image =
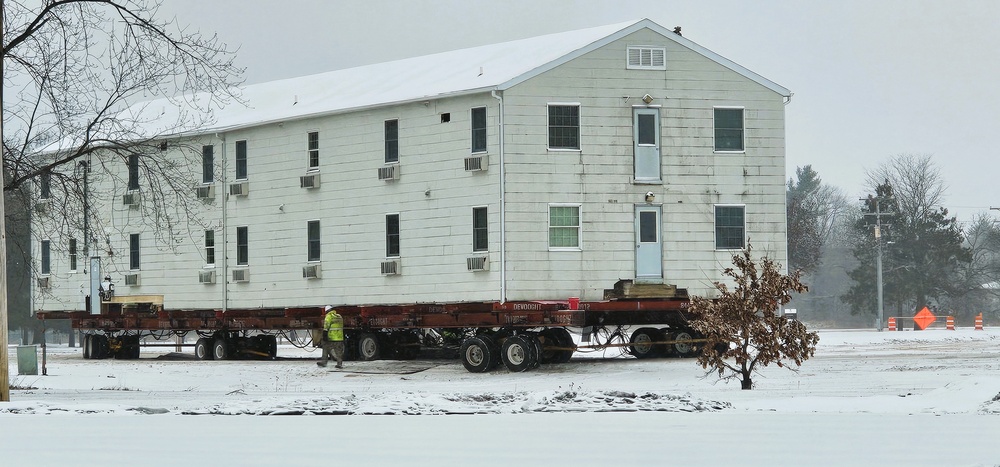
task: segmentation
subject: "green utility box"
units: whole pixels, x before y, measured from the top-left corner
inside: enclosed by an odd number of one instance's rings
[[[26,346],[18,346],[17,350],[18,375],[38,375],[37,345],[28,345]]]

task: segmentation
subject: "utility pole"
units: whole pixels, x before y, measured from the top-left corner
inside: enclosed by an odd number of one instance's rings
[[[894,214],[890,212],[882,212],[881,202],[890,198],[879,193],[878,196],[860,199],[869,203],[869,210],[874,207],[874,212],[870,212],[863,214],[866,216],[875,216],[874,234],[877,255],[876,259],[877,281],[877,309],[876,330],[880,332],[883,331],[884,312],[883,268],[882,259],[883,253],[882,230],[882,217]],[[888,181],[886,184],[888,188]]]

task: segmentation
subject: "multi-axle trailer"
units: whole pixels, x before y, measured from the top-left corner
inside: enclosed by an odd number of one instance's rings
[[[346,358],[371,361],[380,358],[414,359],[425,349],[449,347],[456,349],[466,368],[473,373],[489,371],[502,363],[511,371],[524,371],[543,363],[567,362],[577,350],[619,347],[638,358],[661,356],[693,356],[702,340],[689,326],[688,299],[684,296],[669,298],[624,298],[584,302],[575,300],[439,303],[336,306],[337,311],[344,317]],[[38,318],[44,320],[70,319],[72,328],[83,332],[83,358],[137,358],[145,337],[159,339],[196,333],[195,355],[200,359],[275,358],[277,351],[277,337],[290,331],[308,331],[314,345],[319,345],[323,319],[323,307],[274,308],[214,310],[171,310],[164,307],[162,295],[116,296],[102,303],[100,313],[93,314],[86,311],[38,312]],[[580,333],[579,343],[573,338],[570,328]]]

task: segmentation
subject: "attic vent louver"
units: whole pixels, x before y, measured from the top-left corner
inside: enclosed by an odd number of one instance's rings
[[[627,54],[627,69],[666,70],[665,59],[665,48],[647,47],[628,47]]]

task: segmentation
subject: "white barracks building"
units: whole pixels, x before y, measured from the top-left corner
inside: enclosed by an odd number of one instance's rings
[[[163,295],[165,308],[222,310],[345,304],[598,299],[620,279],[676,285],[694,295],[711,295],[733,253],[751,239],[756,250],[786,264],[784,110],[790,91],[650,20],[641,20],[246,86],[242,94],[248,105],[233,104],[218,112],[214,124],[184,138],[167,139],[159,156],[186,164],[191,188],[175,195],[193,201],[196,208],[170,213],[182,235],[165,235],[143,208],[157,190],[140,160],[94,156],[92,162],[120,171],[118,178],[91,174],[90,226],[104,273],[113,277],[118,295]],[[82,310],[91,284],[81,231],[69,231],[51,215],[35,216],[33,242],[36,274],[34,308],[41,311]]]

